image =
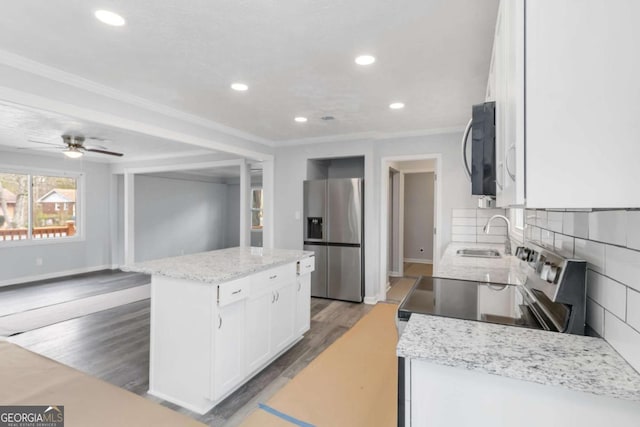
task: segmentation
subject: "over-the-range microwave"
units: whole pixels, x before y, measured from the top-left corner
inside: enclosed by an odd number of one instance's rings
[[[472,186],[472,195],[485,196],[496,196],[496,136],[495,113],[495,102],[485,102],[485,103],[472,106],[472,118],[469,122],[465,131],[462,142],[462,152],[463,160],[466,172],[470,178]],[[467,154],[467,146],[469,133],[471,133],[471,168],[469,165]]]

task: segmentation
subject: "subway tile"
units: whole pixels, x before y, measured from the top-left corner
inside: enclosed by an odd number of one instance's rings
[[[535,210],[530,209],[526,209],[525,212],[525,224],[536,225],[536,221],[537,215]]]
[[[605,274],[610,277],[628,286],[640,291],[640,252],[629,249],[616,247],[617,246],[606,245],[605,250]]]
[[[563,256],[567,258],[574,258],[574,238],[570,236],[566,236],[561,234],[556,233],[554,237],[554,247],[556,252]]]
[[[640,371],[640,333],[638,332],[609,312],[605,310],[604,334],[603,337],[631,366]]]
[[[627,211],[627,245],[629,248],[640,249],[640,211]]]
[[[525,238],[529,241],[539,244],[541,240],[541,229],[537,227],[529,225],[528,225],[525,231],[527,237]]]
[[[504,243],[506,239],[502,236],[488,235],[483,234],[477,236],[477,242],[480,243]]]
[[[547,215],[548,215],[547,211],[542,210],[538,210],[537,212],[536,210],[536,225],[541,228],[547,228]]]
[[[491,226],[489,230],[489,235],[497,235],[506,236],[507,231],[507,227],[503,227]],[[483,234],[488,234],[486,233],[485,233],[482,226],[478,226],[477,229],[477,233],[478,235]]]
[[[598,335],[602,336],[604,332],[604,309],[599,305],[591,299],[587,298],[586,315],[586,322]]]
[[[460,235],[452,234],[451,241],[454,242],[475,243],[476,243],[477,239],[475,234],[469,235]]]
[[[453,209],[452,216],[453,217],[460,217],[475,218],[476,216],[476,209]]]
[[[599,211],[589,213],[589,239],[611,244],[626,246],[626,221],[627,223],[626,211],[620,210],[614,211]]]
[[[501,215],[506,216],[506,209],[477,209],[477,218],[483,218],[487,219],[495,215]]]
[[[608,278],[600,273],[589,270],[587,274],[587,295],[597,303],[623,320],[626,318],[626,287],[623,285]]]
[[[453,217],[452,220],[452,225],[455,226],[476,226],[476,218],[474,217]]]
[[[604,272],[605,254],[605,245],[600,243],[581,239],[575,239],[574,244],[574,254],[575,258],[587,261],[589,269],[600,272]]]
[[[547,214],[547,228],[555,232],[559,233],[563,233],[563,212],[553,211],[549,211]]]
[[[630,288],[627,288],[627,316],[626,320],[628,324],[635,328],[636,330],[640,331],[640,293]]]
[[[474,226],[452,226],[452,234],[456,234],[469,235],[476,234],[476,227]]]
[[[589,226],[589,214],[586,212],[565,212],[563,215],[563,234],[575,237],[586,239],[588,238]]]
[[[541,244],[547,247],[552,248],[554,247],[554,233],[548,230],[542,228],[541,233]]]

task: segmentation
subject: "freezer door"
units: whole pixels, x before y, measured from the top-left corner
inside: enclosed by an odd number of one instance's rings
[[[328,202],[327,241],[333,243],[341,243],[358,244],[362,243],[362,179],[331,179],[326,182],[328,182]]]
[[[315,269],[311,274],[311,295],[315,297],[321,297],[326,298],[328,297],[327,278],[327,246],[309,244],[305,244],[303,248],[306,251],[310,251],[314,252],[315,258]]]
[[[362,302],[363,292],[361,254],[361,247],[335,246],[328,246],[328,298],[335,299]]]
[[[327,180],[311,180],[304,181],[303,188],[304,234],[304,240],[322,241],[326,241],[327,193]],[[320,229],[313,229],[317,227]]]

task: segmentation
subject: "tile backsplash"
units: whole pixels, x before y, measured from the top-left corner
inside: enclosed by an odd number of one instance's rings
[[[553,248],[563,256],[587,260],[587,323],[591,329],[610,343],[636,370],[640,371],[640,211],[625,210],[571,211],[526,209],[525,214],[525,238],[532,242]]]
[[[489,218],[495,214],[506,215],[505,209],[452,209],[452,218],[451,241],[454,242],[477,243],[502,243],[505,241],[507,228],[505,222],[497,219],[492,222],[489,234],[483,233],[483,228]]]

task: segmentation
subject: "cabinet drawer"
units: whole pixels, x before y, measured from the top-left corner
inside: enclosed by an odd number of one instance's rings
[[[218,306],[224,306],[247,297],[249,292],[249,287],[250,281],[248,277],[239,279],[218,285]]]
[[[315,257],[311,256],[303,259],[299,261],[298,266],[298,272],[297,270],[298,275],[303,275],[308,274],[314,271],[315,269]]]
[[[291,263],[281,266],[280,266],[263,271],[250,276],[251,281],[252,293],[260,292],[261,291],[272,285],[279,284],[284,282],[295,281],[296,273],[296,263]]]

